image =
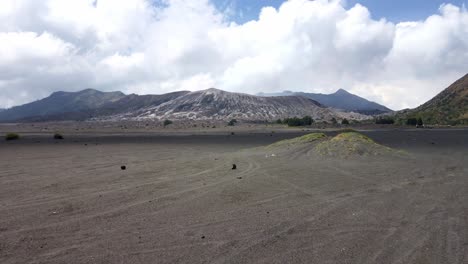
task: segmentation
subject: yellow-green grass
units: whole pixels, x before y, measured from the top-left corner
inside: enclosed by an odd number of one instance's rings
[[[5,140],[9,141],[13,140],[17,140],[21,137],[18,134],[14,133],[9,133],[5,135]]]
[[[329,140],[321,142],[315,146],[315,151],[321,155],[336,156],[349,156],[353,155],[366,156],[373,156],[392,153],[396,152],[390,148],[378,144],[368,137],[362,134],[355,132],[345,132],[347,133],[342,133]]]
[[[277,147],[289,145],[301,144],[305,143],[309,143],[324,139],[327,137],[324,133],[311,133],[303,136],[285,140],[279,141],[268,146],[271,147]]]

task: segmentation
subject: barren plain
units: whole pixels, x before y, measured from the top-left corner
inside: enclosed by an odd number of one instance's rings
[[[340,157],[318,155],[309,144],[266,147],[274,142],[303,135],[313,131],[289,130],[250,130],[194,132],[100,132],[96,130],[84,133],[78,130],[64,133],[65,140],[54,140],[49,130],[22,131],[20,140],[0,142],[0,263],[289,263],[468,263],[468,129],[382,129],[361,131],[376,142],[405,154],[395,156],[378,156],[355,155]],[[331,137],[339,132],[328,130],[324,133]],[[2,125],[0,131],[7,132],[12,128]],[[237,164],[237,169],[232,171],[232,164]]]

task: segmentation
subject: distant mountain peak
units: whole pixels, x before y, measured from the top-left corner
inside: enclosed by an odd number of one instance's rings
[[[213,87],[205,90],[200,91],[207,94],[216,94],[227,93],[224,91]]]
[[[182,91],[159,95],[126,95],[120,92],[103,92],[93,89],[87,89],[76,92],[57,92],[50,96],[34,102],[3,111],[0,115],[0,121],[17,120],[21,121],[42,120],[46,121],[55,120],[122,120],[173,119],[212,120],[229,120],[234,118],[240,120],[275,120],[279,118],[308,115],[317,120],[330,120],[334,118],[340,118],[341,113],[333,109],[328,108],[311,98],[295,93],[289,96],[263,97],[241,93],[229,92],[214,88],[192,92]]]
[[[157,118],[158,119],[183,119],[206,120],[229,120],[234,118],[240,120],[275,120],[279,118],[310,115],[317,120],[329,120],[334,117],[339,118],[333,110],[325,108],[313,100],[300,96],[276,97],[263,97],[241,93],[229,92],[214,88],[210,88],[205,90],[190,92],[158,106],[142,109],[133,113],[129,113],[125,118],[140,120]]]
[[[125,94],[119,91],[115,91],[105,92],[101,91],[91,88],[81,90],[72,92],[64,91],[57,91],[52,93],[51,96],[54,95],[71,95],[75,94],[78,95],[97,94],[119,94],[123,95]]]
[[[350,93],[344,89],[341,88],[338,90],[333,94],[341,95],[339,94],[346,95],[352,94]]]
[[[48,97],[21,106],[17,106],[4,111],[0,115],[0,121],[18,120],[22,120],[33,117],[38,119],[49,116],[62,115],[69,113],[86,112],[100,107],[109,103],[116,101],[126,96],[121,92],[103,92],[93,89],[86,89],[76,92],[69,92],[61,91],[55,92]]]
[[[302,96],[316,101],[325,106],[345,111],[351,112],[355,112],[367,115],[374,115],[391,112],[392,110],[384,106],[361,97],[351,93],[343,89],[339,89],[334,93],[330,94],[312,93],[298,92],[294,92],[284,91],[283,93],[261,94],[263,96]]]

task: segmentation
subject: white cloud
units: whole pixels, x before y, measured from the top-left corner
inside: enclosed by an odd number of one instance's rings
[[[359,5],[346,9],[340,0],[289,0],[277,9],[270,7],[263,8],[258,19],[241,25],[228,21],[232,14],[229,8],[222,14],[207,0],[163,0],[158,2],[147,0],[43,0],[1,0],[0,5],[0,107],[11,106],[43,97],[56,90],[77,90],[90,87],[105,90],[120,90],[139,93],[161,93],[176,90],[195,90],[216,87],[227,90],[254,93],[262,91],[300,90],[314,92],[332,92],[339,88],[344,88],[397,109],[417,106],[436,94],[467,71],[468,51],[468,11],[453,5],[442,5],[439,13],[420,21],[393,24],[385,20],[373,20],[366,7]]]

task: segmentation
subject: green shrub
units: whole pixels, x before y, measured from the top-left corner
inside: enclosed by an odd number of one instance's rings
[[[406,121],[406,125],[416,126],[418,122],[417,118],[408,118]]]
[[[417,126],[423,126],[423,122],[422,118],[418,118],[417,122]]]
[[[228,126],[234,126],[237,122],[237,120],[235,119],[233,119],[229,121]]]
[[[59,140],[63,140],[64,139],[63,135],[59,134],[60,133],[55,133],[53,137],[54,139]]]
[[[395,120],[393,118],[389,117],[378,117],[375,121],[376,124],[394,124],[395,122]]]
[[[287,118],[286,121],[288,126],[293,127],[302,126],[302,120],[299,118],[296,117],[292,118]]]
[[[307,116],[306,116],[302,118],[303,124],[303,125],[308,126],[313,125],[311,124],[315,121],[311,118],[313,117]]]
[[[341,124],[344,125],[349,125],[350,124],[348,120],[346,118],[342,120]]]
[[[7,135],[6,133],[5,139],[9,141],[12,140],[17,140],[21,137],[18,134],[14,133],[8,133]]]
[[[163,124],[164,126],[165,127],[173,123],[171,120],[166,119]]]
[[[300,118],[296,117],[284,119],[284,123],[291,127],[308,126],[313,125],[311,124],[315,121],[309,116],[304,116],[306,117]]]

